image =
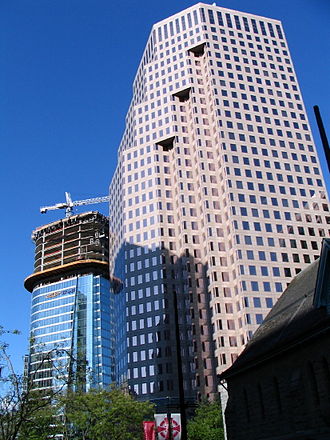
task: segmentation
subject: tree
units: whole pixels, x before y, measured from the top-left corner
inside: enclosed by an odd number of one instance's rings
[[[7,342],[0,340],[0,439],[3,440],[14,440],[18,439],[31,440],[41,440],[54,437],[56,429],[56,411],[53,405],[55,393],[51,392],[46,394],[33,389],[33,377],[16,374],[9,353],[9,346]],[[53,353],[47,353],[41,360],[34,373],[37,374],[49,360],[53,355]],[[13,331],[9,331],[0,326],[0,338],[3,338],[5,334],[20,334],[17,330]]]
[[[47,403],[47,405],[40,408],[36,411],[30,414],[28,418],[23,422],[19,431],[18,438],[23,440],[44,440],[55,439],[61,430],[62,426],[61,421],[54,406]]]
[[[130,395],[119,389],[101,390],[93,389],[86,393],[81,392],[69,393],[63,397],[62,403],[65,416],[65,426],[64,439],[95,440],[141,440],[142,434],[142,422],[148,417],[153,418],[153,405],[148,402],[138,402]]]
[[[34,352],[34,359],[33,368],[24,376],[15,373],[8,350],[9,346],[5,341],[0,342],[0,440],[45,440],[54,439],[62,433],[64,440],[140,440],[142,436],[142,423],[144,419],[153,417],[153,405],[148,402],[138,402],[131,395],[119,389],[101,390],[93,389],[86,393],[81,391],[83,387],[78,386],[80,378],[79,374],[75,375],[60,382],[62,378],[67,377],[68,366],[59,364],[56,359],[63,357],[64,352],[75,362],[70,353],[58,347],[47,352],[43,351]],[[35,379],[42,376],[51,364],[52,371],[59,373],[51,376],[56,379],[57,388],[49,387],[43,391],[35,389]],[[6,334],[16,334],[20,332],[5,331],[0,325],[0,341]],[[79,372],[79,364],[76,369]]]
[[[187,424],[188,440],[224,440],[224,433],[221,409],[221,406],[219,400],[211,402],[204,401],[200,403],[196,410],[195,415]]]

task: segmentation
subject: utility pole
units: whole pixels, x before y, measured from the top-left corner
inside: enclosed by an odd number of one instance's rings
[[[329,174],[330,172],[330,149],[328,140],[326,134],[322,119],[319,108],[316,104],[313,108],[316,119],[318,126],[321,139],[323,147],[327,162],[328,168]]]

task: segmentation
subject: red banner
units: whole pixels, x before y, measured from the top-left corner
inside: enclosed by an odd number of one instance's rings
[[[144,421],[143,424],[144,436],[144,440],[155,440],[155,423],[152,421]]]

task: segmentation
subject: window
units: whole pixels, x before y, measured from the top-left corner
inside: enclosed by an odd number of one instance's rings
[[[271,290],[270,286],[270,282],[263,282],[263,288],[265,292],[269,292]]]
[[[272,225],[268,223],[266,223],[265,226],[266,232],[272,232]]]
[[[268,245],[272,247],[276,246],[275,245],[275,242],[273,237],[269,237],[267,240]]]
[[[251,266],[250,264],[249,269],[250,276],[251,275],[256,275],[256,266]]]
[[[255,292],[259,291],[259,289],[258,282],[256,281],[252,281],[251,284],[252,291],[257,291]]]
[[[250,245],[252,245],[252,241],[251,236],[244,236],[244,238],[245,244]]]
[[[284,271],[285,277],[289,277],[293,276],[291,274],[291,269],[289,268],[284,268]]]
[[[243,221],[242,224],[244,230],[249,230],[250,229],[249,226],[249,222]]]
[[[282,283],[277,283],[279,282],[275,283],[275,288],[276,292],[282,292]]]
[[[268,308],[272,308],[273,306],[273,299],[271,298],[265,298],[266,303],[266,307]]]
[[[307,243],[305,240],[301,240],[301,248],[303,249],[307,249],[308,248]]]
[[[280,271],[278,267],[274,267],[272,268],[273,272],[273,276],[280,276]]]
[[[262,246],[264,245],[263,241],[263,237],[261,237],[257,236],[256,239],[257,245]]]
[[[255,222],[253,223],[254,225],[254,230],[257,231],[261,231],[261,226],[259,222]]]
[[[262,276],[268,276],[269,272],[268,271],[268,267],[264,266],[261,266],[261,272]]]
[[[247,253],[247,257],[249,260],[253,260],[254,259],[254,255],[252,250],[248,250]]]

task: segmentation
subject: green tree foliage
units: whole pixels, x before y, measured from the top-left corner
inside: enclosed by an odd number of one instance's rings
[[[187,426],[188,440],[224,440],[224,431],[223,426],[221,408],[219,400],[212,402],[203,401],[197,408],[194,417],[188,422]]]
[[[67,440],[71,439],[78,440],[141,440],[142,436],[142,422],[147,418],[153,418],[153,405],[148,402],[138,402],[130,395],[118,389],[104,390],[95,390],[93,389],[86,393],[69,393],[64,397],[62,401],[65,417],[65,427],[64,438]]]
[[[22,424],[19,431],[18,439],[31,440],[46,440],[55,439],[58,434],[62,429],[62,424],[60,418],[58,417],[56,407],[48,402],[47,401],[47,405],[42,407],[36,411],[31,414]]]
[[[55,408],[51,405],[50,401],[39,393],[29,391],[28,395],[22,395],[17,398],[17,392],[11,389],[6,392],[5,396],[0,398],[0,440],[14,440],[18,439],[31,440],[44,440],[54,438],[58,430],[56,426],[57,421]]]
[[[15,440],[19,439],[30,440],[43,440],[52,438],[55,434],[55,426],[56,420],[54,416],[56,412],[52,403],[55,395],[45,395],[33,389],[32,384],[32,378],[26,377],[15,372],[11,360],[9,352],[9,344],[3,340],[0,340],[0,440]],[[0,326],[0,338],[2,339],[9,334],[19,334],[19,331],[9,331]],[[42,368],[44,362],[48,362],[46,354],[44,359],[40,361],[40,368]]]
[[[73,392],[72,389],[81,390],[76,382],[80,378],[61,383],[55,390],[49,389],[45,392],[41,392],[33,388],[34,380],[42,369],[50,363],[54,366],[54,361],[64,351],[60,348],[56,348],[48,352],[41,353],[33,371],[26,376],[16,374],[10,359],[9,348],[8,344],[2,340],[6,334],[14,334],[19,333],[4,330],[0,325],[0,440],[48,440],[58,438],[59,434],[66,440],[141,440],[143,435],[142,424],[143,420],[153,418],[153,405],[148,402],[139,402],[126,392],[118,389],[102,390],[79,391]],[[58,375],[64,377],[62,373],[64,366],[58,366]]]

